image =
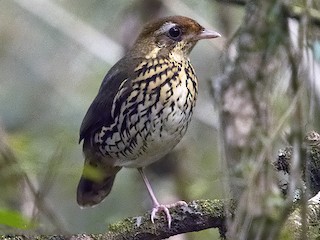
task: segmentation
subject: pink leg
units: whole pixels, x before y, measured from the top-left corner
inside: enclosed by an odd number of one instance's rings
[[[154,219],[156,215],[157,212],[162,211],[164,212],[167,218],[169,228],[171,227],[171,223],[172,219],[168,208],[164,205],[160,205],[157,199],[156,198],[151,186],[142,168],[138,168],[138,170],[141,175],[146,186],[153,203],[153,207],[151,215],[151,219],[152,223],[154,223]]]

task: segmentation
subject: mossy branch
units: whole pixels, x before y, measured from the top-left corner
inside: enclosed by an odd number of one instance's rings
[[[52,240],[96,240],[109,239],[107,240],[134,239],[164,239],[179,234],[188,232],[199,231],[210,228],[218,228],[222,237],[225,235],[225,219],[231,216],[232,212],[226,210],[225,206],[230,205],[230,201],[216,200],[198,200],[189,202],[187,206],[176,206],[169,208],[172,218],[172,223],[171,228],[168,228],[168,224],[163,214],[161,214],[154,224],[150,220],[150,211],[141,216],[127,218],[117,223],[110,225],[108,233],[96,234],[91,234],[63,235],[45,235],[37,236],[15,235],[8,235],[0,236],[0,240],[27,240],[31,239]]]
[[[307,235],[308,239],[319,239],[320,233],[319,235],[320,217],[320,191],[317,195],[310,199],[307,203]],[[303,218],[302,220],[301,206],[295,208],[295,209],[289,216],[287,220],[284,225],[284,227],[281,232],[280,239],[301,239],[302,229],[302,224]]]

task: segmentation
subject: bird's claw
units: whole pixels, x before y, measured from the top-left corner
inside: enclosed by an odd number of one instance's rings
[[[163,211],[165,213],[168,223],[168,227],[170,228],[171,226],[172,218],[169,211],[168,207],[165,205],[159,205],[157,206],[152,209],[151,216],[151,222],[154,223],[154,219],[156,215],[156,213],[161,212],[159,211]]]
[[[178,202],[168,205],[160,205],[156,206],[152,209],[151,216],[151,222],[154,223],[154,219],[155,219],[157,213],[161,211],[165,213],[168,223],[168,227],[171,228],[171,226],[172,218],[170,214],[169,209],[170,208],[178,206],[187,206],[187,203],[184,201],[178,201]]]

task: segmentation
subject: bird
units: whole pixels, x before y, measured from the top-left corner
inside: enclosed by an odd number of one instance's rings
[[[148,22],[142,29],[131,49],[108,71],[95,98],[86,113],[81,125],[79,143],[83,142],[83,152],[85,160],[82,175],[77,188],[77,203],[82,207],[93,206],[104,200],[111,190],[117,173],[123,168],[137,168],[145,184],[153,204],[151,219],[153,223],[157,213],[164,212],[170,228],[172,219],[167,205],[159,203],[144,172],[145,167],[162,158],[176,146],[185,134],[191,119],[196,102],[198,91],[198,81],[193,67],[190,62],[189,54],[199,40],[215,38],[222,36],[218,32],[204,28],[196,21],[186,16],[169,16]]]

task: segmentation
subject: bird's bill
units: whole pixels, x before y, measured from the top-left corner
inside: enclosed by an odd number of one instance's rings
[[[198,40],[203,39],[208,39],[221,37],[221,35],[217,32],[212,30],[204,29],[203,29],[197,37]]]

